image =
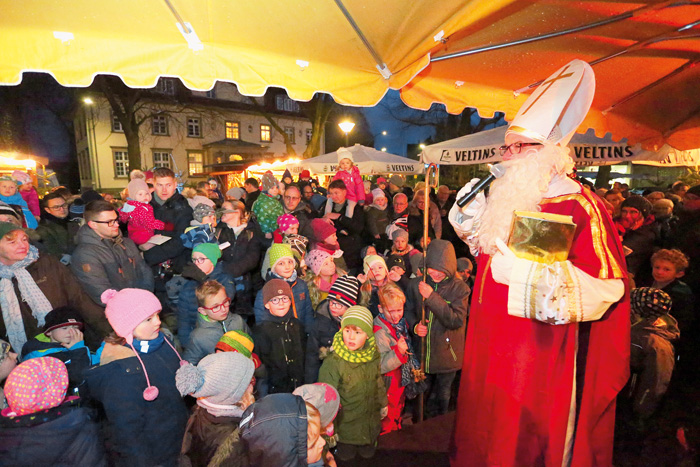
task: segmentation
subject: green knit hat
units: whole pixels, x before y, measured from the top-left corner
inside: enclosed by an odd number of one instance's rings
[[[0,222],[0,239],[9,233],[15,230],[23,230],[22,228],[12,223],[8,222]]]
[[[369,336],[373,336],[373,316],[369,309],[362,306],[356,305],[348,308],[343,315],[341,323],[341,330],[350,325],[355,325],[361,329]]]
[[[294,260],[293,252],[290,246],[286,244],[279,243],[275,243],[270,247],[269,252],[269,261],[270,269],[274,269],[275,266],[278,261],[285,257],[288,257]]]
[[[196,245],[193,249],[193,253],[197,252],[201,253],[207,257],[212,263],[215,267],[222,254],[218,244],[210,243],[201,243]]]

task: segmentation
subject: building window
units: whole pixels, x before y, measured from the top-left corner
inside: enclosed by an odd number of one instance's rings
[[[266,124],[261,124],[260,127],[260,141],[263,142],[271,142],[271,126]]]
[[[285,126],[284,131],[287,136],[288,141],[293,144],[295,143],[295,131],[293,127],[286,127]]]
[[[299,112],[300,110],[299,104],[295,101],[284,95],[276,95],[276,106],[277,110],[293,112]]]
[[[216,97],[215,87],[210,90],[205,92],[207,93],[205,94],[207,98],[215,99]]]
[[[129,173],[129,168],[128,153],[126,149],[113,149],[114,169],[115,174],[115,178],[127,178]]]
[[[124,131],[122,125],[120,121],[116,115],[112,115],[112,132],[119,132],[123,133]]]
[[[163,167],[170,168],[170,156],[171,150],[153,150],[152,154],[153,154],[153,168],[159,167]]]
[[[240,128],[238,122],[227,121],[225,124],[226,126],[226,139],[232,139],[236,140],[240,139]]]
[[[306,143],[308,144],[311,142],[313,131],[311,128],[307,128],[309,129],[306,129]]]
[[[188,171],[190,176],[193,176],[204,173],[203,160],[203,154],[200,152],[188,152]]]
[[[156,88],[156,92],[164,94],[171,95],[171,96],[175,94],[175,83],[174,79],[170,78],[161,78],[158,82]]]
[[[164,115],[157,115],[152,118],[152,134],[157,135],[168,135],[168,126],[167,117]]]
[[[229,162],[233,162],[242,161],[243,159],[241,155],[237,154],[229,154],[228,159]]]
[[[187,137],[201,137],[201,122],[200,118],[190,117],[187,121]]]

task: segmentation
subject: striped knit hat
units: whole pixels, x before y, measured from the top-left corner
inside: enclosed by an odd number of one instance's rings
[[[365,307],[356,305],[349,307],[343,316],[341,323],[341,331],[350,324],[358,327],[362,330],[369,336],[373,336],[373,316],[369,309]]]
[[[215,350],[226,352],[238,352],[252,360],[256,369],[260,367],[261,362],[258,356],[253,352],[254,344],[253,340],[249,334],[239,330],[234,330],[226,333],[222,336],[215,346]]]
[[[331,298],[339,302],[348,307],[357,305],[359,297],[361,285],[359,280],[355,276],[345,275],[347,276],[338,277],[332,285],[328,294],[328,298]]]

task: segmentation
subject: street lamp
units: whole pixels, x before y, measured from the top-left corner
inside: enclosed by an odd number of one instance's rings
[[[338,124],[340,128],[345,134],[345,146],[347,147],[349,143],[348,142],[348,136],[349,134],[353,129],[355,125],[356,124],[350,121],[344,121]]]

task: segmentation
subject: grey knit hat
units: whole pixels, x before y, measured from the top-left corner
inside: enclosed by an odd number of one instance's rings
[[[267,191],[273,188],[278,186],[278,182],[274,175],[273,176],[272,172],[268,171],[263,175],[262,180],[263,191]]]
[[[301,397],[307,402],[314,406],[320,413],[321,428],[328,426],[335,418],[340,407],[340,399],[338,391],[332,386],[328,384],[319,382],[320,383],[308,384],[302,385],[293,391],[293,394]]]
[[[204,217],[214,215],[215,211],[214,208],[209,205],[202,203],[198,203],[193,212],[193,217],[196,221],[201,223]]]
[[[177,371],[175,377],[176,386],[182,396],[189,395],[198,398],[205,398],[210,403],[225,405],[232,405],[240,401],[251,381],[254,371],[254,362],[239,352],[221,352],[208,355],[201,360],[197,366],[186,364],[180,367]]]

